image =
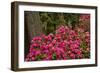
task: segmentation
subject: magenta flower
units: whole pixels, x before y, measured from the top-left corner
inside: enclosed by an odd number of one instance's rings
[[[85,20],[90,19],[90,15],[84,14],[80,16],[80,18],[81,20]]]
[[[73,53],[71,53],[70,56],[71,59],[75,59],[75,54]]]
[[[55,34],[51,33],[47,35],[43,34],[40,36],[33,37],[32,41],[31,39],[30,49],[29,47],[29,52],[26,57],[25,60],[26,61],[32,61],[47,60],[62,60],[75,59],[88,58],[87,55],[88,54],[90,53],[90,33],[88,32],[86,32],[82,29],[78,28],[77,30],[73,30],[66,26],[62,25],[63,26],[58,27],[55,32],[56,32]],[[83,16],[82,18],[84,18]]]

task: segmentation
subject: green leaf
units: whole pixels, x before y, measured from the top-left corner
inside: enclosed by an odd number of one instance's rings
[[[86,49],[87,46],[85,42],[83,41],[80,46],[81,48]]]
[[[38,55],[38,57],[37,55],[35,59],[37,60],[41,60],[41,55]]]
[[[52,58],[54,60],[56,60],[56,53],[53,53]]]

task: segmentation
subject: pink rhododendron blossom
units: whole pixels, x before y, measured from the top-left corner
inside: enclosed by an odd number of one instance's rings
[[[70,58],[75,59],[75,55],[76,54],[72,53],[70,54]]]
[[[87,30],[86,32],[82,29],[78,28],[80,29],[73,30],[70,28],[64,25],[63,25],[59,27],[58,27],[55,32],[55,34],[51,33],[47,35],[43,34],[40,36],[33,37],[32,41],[31,39],[30,49],[29,47],[29,52],[26,57],[25,60],[26,61],[32,61],[47,60],[62,60],[75,59],[88,58],[87,55],[88,54],[90,53],[90,34]],[[80,18],[84,18],[83,16]],[[86,18],[88,18],[87,16]]]
[[[90,15],[84,14],[80,16],[80,18],[81,20],[85,20],[90,19]]]

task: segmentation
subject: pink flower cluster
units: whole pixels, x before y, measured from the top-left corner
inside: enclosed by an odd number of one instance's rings
[[[80,29],[73,30],[67,27],[68,26],[61,25],[63,26],[58,27],[54,34],[51,33],[48,35],[43,34],[43,35],[35,37],[31,40],[31,44],[29,50],[29,52],[25,59],[25,61],[32,61],[47,60],[60,60],[75,59],[79,59],[86,58],[88,57],[84,56],[84,51],[86,54],[90,52],[89,47],[90,49],[90,36],[89,32],[84,32],[84,30]]]
[[[88,14],[83,14],[80,16],[80,20],[84,21],[90,19],[90,15]]]

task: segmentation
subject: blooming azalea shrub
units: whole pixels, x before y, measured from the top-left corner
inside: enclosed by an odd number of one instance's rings
[[[83,30],[86,31],[90,31],[90,15],[88,14],[84,14],[80,15],[79,21],[80,21],[78,26],[77,27],[85,29]]]
[[[90,33],[85,31],[84,30],[79,28],[74,30],[73,30],[65,25],[61,25],[63,26],[60,26],[56,29],[55,34],[51,33],[47,35],[43,34],[40,36],[33,37],[32,41],[31,39],[30,49],[29,47],[29,52],[26,57],[25,60],[26,61],[38,61],[43,60],[41,61],[46,60],[62,60],[77,59],[90,58]]]

